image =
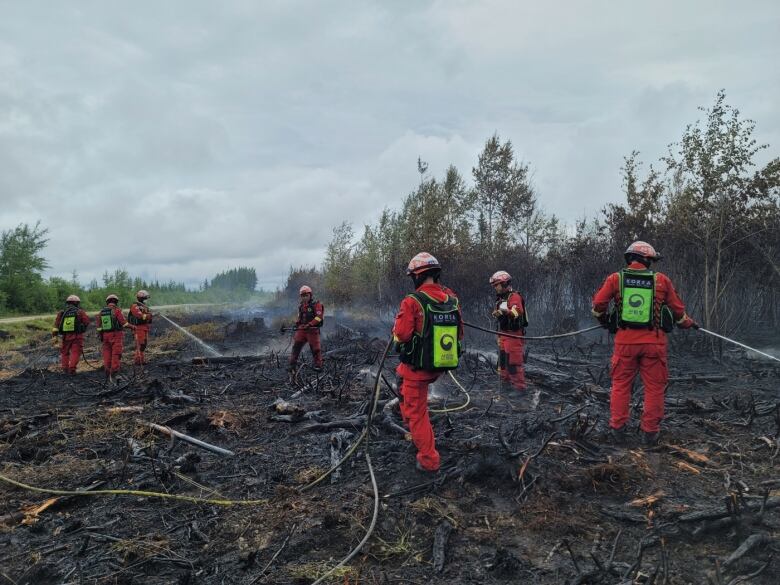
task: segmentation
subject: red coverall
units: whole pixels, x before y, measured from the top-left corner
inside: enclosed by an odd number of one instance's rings
[[[79,333],[66,333],[62,334],[61,354],[61,365],[65,373],[71,374],[75,374],[77,366],[83,351],[84,337],[84,332]],[[77,321],[86,329],[90,322],[88,314],[83,310],[78,308]],[[54,328],[58,332],[64,311],[59,311],[55,319]]]
[[[132,304],[128,313],[128,321],[135,326],[134,335],[135,343],[134,364],[141,365],[145,363],[144,353],[146,348],[150,327],[152,320],[152,311],[143,303],[139,301]]]
[[[499,351],[499,373],[502,380],[510,382],[515,389],[522,391],[526,389],[526,383],[524,371],[524,340],[512,338],[497,336]],[[524,329],[512,330],[512,322],[520,318],[525,312],[523,298],[517,291],[510,291],[509,293],[499,296],[496,303],[496,311],[501,305],[506,300],[508,313],[498,318],[500,331],[515,335],[524,335]]]
[[[659,326],[660,307],[663,302],[670,308],[677,324],[685,329],[694,322],[686,315],[684,304],[678,296],[670,279],[662,273],[656,271],[656,284],[654,304],[655,325],[654,329],[639,329],[621,328],[617,330],[611,365],[612,384],[610,406],[610,428],[621,429],[628,422],[631,390],[635,376],[639,371],[644,387],[644,403],[639,427],[646,433],[658,432],[664,415],[664,400],[668,377],[667,352],[667,335]],[[593,314],[599,318],[607,312],[611,299],[619,308],[620,282],[619,272],[609,275],[593,299]],[[636,270],[647,270],[640,262],[633,262],[627,267]]]
[[[323,364],[323,360],[320,339],[320,329],[324,316],[324,309],[322,304],[318,301],[311,301],[305,303],[303,302],[299,304],[299,315],[295,325],[297,329],[294,334],[292,350],[289,361],[290,369],[294,369],[296,365],[301,351],[305,344],[309,343],[315,367],[321,368]]]
[[[413,443],[418,451],[416,458],[422,468],[429,471],[437,471],[440,466],[440,456],[435,447],[435,440],[428,412],[428,386],[440,376],[441,372],[414,369],[411,365],[402,363],[395,369],[400,381],[400,390],[401,398],[400,407],[402,418],[409,428]],[[415,333],[422,334],[424,315],[418,302],[413,298],[407,296],[402,300],[393,328],[394,340],[402,342],[409,342]],[[453,291],[437,283],[428,283],[420,286],[417,290],[440,302],[446,300],[448,296],[456,297]],[[458,334],[462,340],[462,329]]]
[[[111,308],[115,322],[119,326],[119,330],[106,331],[102,331],[100,313],[96,315],[97,326],[102,343],[102,355],[104,370],[109,376],[116,373],[120,370],[122,351],[123,353],[124,328],[127,323],[121,311],[116,304],[111,304],[107,306]]]

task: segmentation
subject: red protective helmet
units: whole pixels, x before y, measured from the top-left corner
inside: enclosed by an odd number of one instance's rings
[[[624,255],[634,254],[647,259],[656,260],[661,260],[661,255],[657,253],[651,245],[643,241],[635,241],[625,251]]]
[[[307,285],[302,285],[299,291],[299,295],[308,294],[312,294],[312,288]]]
[[[77,295],[73,294],[72,294],[67,297],[66,302],[69,303],[80,303],[80,299]]]
[[[418,275],[428,271],[441,268],[441,267],[437,259],[429,253],[425,252],[420,252],[412,258],[407,267],[407,275]]]
[[[110,303],[112,301],[118,303],[119,299],[117,295],[112,293],[112,294],[107,295],[106,299],[105,300],[106,303]]]
[[[489,283],[492,287],[498,284],[507,284],[511,282],[512,277],[508,272],[504,271],[496,271],[490,278]]]
[[[139,290],[136,294],[136,298],[140,300],[150,299],[150,294],[145,290]]]

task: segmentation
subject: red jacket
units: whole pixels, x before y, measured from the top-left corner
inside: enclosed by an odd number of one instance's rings
[[[419,303],[414,298],[406,296],[402,301],[394,322],[393,333],[395,341],[404,343],[411,340],[415,332],[421,335],[424,322],[424,315]],[[451,296],[457,298],[457,296],[452,290],[437,283],[422,284],[416,291],[424,293],[437,301],[442,302]],[[396,370],[401,377],[413,380],[435,380],[441,373],[422,370],[415,370],[408,364],[401,363]],[[459,328],[459,338],[463,340],[463,329],[462,324]]]
[[[306,303],[299,303],[298,318],[296,322],[296,326],[308,326],[314,328],[319,328],[323,322],[324,314],[324,306],[318,301],[313,300]]]
[[[685,311],[685,306],[677,294],[671,281],[665,274],[656,271],[654,314],[659,315],[660,305],[664,303],[670,308],[675,319],[679,324],[689,319]],[[615,339],[616,344],[667,344],[667,334],[657,326],[653,329],[618,329]],[[594,296],[592,309],[594,316],[601,317],[608,309],[610,301],[620,303],[620,276],[617,272],[609,275],[601,287]],[[646,270],[645,266],[639,262],[633,262],[627,267],[636,270]]]
[[[150,309],[144,304],[139,302],[135,302],[131,306],[128,312],[128,321],[137,326],[147,326],[151,324],[153,315]]]
[[[520,318],[525,312],[524,301],[521,295],[516,291],[512,290],[505,296],[499,296],[496,301],[497,311],[505,300],[507,304],[507,313],[498,318],[500,331],[512,331],[510,324]]]
[[[87,313],[83,309],[79,308],[77,314],[77,319],[84,327],[86,329],[90,323],[90,319]],[[60,310],[57,314],[55,319],[53,333],[59,333],[59,329],[62,319],[65,310]],[[83,332],[81,333],[67,333],[62,335],[70,337],[76,335],[83,336]]]

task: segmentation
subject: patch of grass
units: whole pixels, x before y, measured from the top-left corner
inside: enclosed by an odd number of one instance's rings
[[[92,411],[90,412],[81,412],[75,417],[59,420],[60,429],[68,435],[83,440],[92,441],[116,436],[135,426],[132,415],[120,416],[103,411]]]
[[[166,536],[155,534],[151,534],[140,537],[131,539],[126,539],[115,542],[111,545],[111,549],[118,553],[123,563],[127,564],[135,561],[148,559],[161,553],[165,553],[165,555],[175,555],[170,549],[170,539]]]
[[[68,489],[77,489],[84,486],[78,485],[79,478],[91,475],[100,469],[102,464],[98,459],[87,460],[64,454],[55,454],[41,465],[30,464],[20,465],[5,464],[2,468],[2,473],[18,481],[45,488],[64,485]]]
[[[307,484],[313,481],[319,477],[328,470],[327,469],[319,466],[313,466],[302,469],[296,473],[295,478],[295,482],[302,484]]]
[[[0,341],[0,353],[4,354],[11,351],[23,348],[35,347],[43,343],[49,342],[54,319],[36,319],[14,322],[0,324],[0,330],[9,335]]]
[[[537,495],[536,499],[532,497],[527,503],[524,511],[523,522],[525,529],[531,532],[542,534],[546,537],[550,535],[557,536],[579,536],[588,534],[594,524],[595,520],[584,507],[580,508],[576,514],[569,513],[558,502],[546,495]]]
[[[205,322],[194,324],[186,329],[193,335],[206,342],[213,341],[219,341],[223,340],[225,336],[223,328],[219,325],[213,322]]]
[[[382,562],[395,558],[401,558],[406,559],[410,558],[421,559],[421,556],[425,549],[425,546],[416,541],[414,532],[411,528],[403,526],[399,524],[391,538],[386,540],[378,536],[375,537],[379,544],[372,546],[372,553]]]
[[[453,514],[448,508],[448,506],[431,497],[424,497],[417,500],[410,505],[410,508],[416,511],[425,513],[437,519],[447,519],[454,527],[458,528],[458,523]]]
[[[152,354],[165,352],[179,349],[185,342],[185,335],[178,330],[172,329],[154,338],[153,342],[149,346],[148,352]]]
[[[315,581],[327,573],[332,567],[332,563],[322,561],[320,562],[305,563],[298,565],[288,565],[286,569],[289,575],[294,578],[301,579],[308,579]],[[327,581],[334,582],[344,583],[346,579],[357,577],[358,573],[354,567],[348,565],[339,568],[331,574]]]

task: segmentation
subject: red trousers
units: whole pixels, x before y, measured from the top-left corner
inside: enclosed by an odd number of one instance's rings
[[[146,349],[150,326],[148,325],[136,325],[134,333],[135,345],[134,360],[134,364],[141,365],[145,363],[144,353]]]
[[[435,439],[428,412],[428,386],[439,376],[435,376],[431,379],[425,380],[416,380],[405,378],[400,379],[400,392],[401,396],[400,409],[402,417],[409,429],[414,444],[418,451],[416,457],[421,467],[432,472],[440,468],[440,456],[435,447]]]
[[[611,362],[612,384],[610,406],[610,427],[620,429],[628,422],[630,415],[629,410],[632,385],[638,371],[644,386],[644,402],[640,425],[641,429],[646,432],[657,432],[664,415],[664,397],[668,380],[667,349],[666,344],[616,344]]]
[[[62,339],[61,352],[61,364],[62,368],[65,373],[75,374],[78,363],[82,354],[84,341],[83,334],[64,334]]]
[[[289,361],[291,366],[296,366],[301,350],[307,342],[310,346],[315,367],[322,367],[323,361],[320,340],[320,332],[319,328],[310,328],[305,330],[301,329],[294,332],[294,341]]]
[[[109,374],[113,374],[119,371],[121,363],[121,358],[123,350],[124,332],[121,331],[102,332],[102,352],[103,364],[105,372]]]
[[[499,358],[499,372],[501,379],[511,383],[512,387],[518,390],[526,390],[526,384],[524,366],[524,340],[498,336]]]

